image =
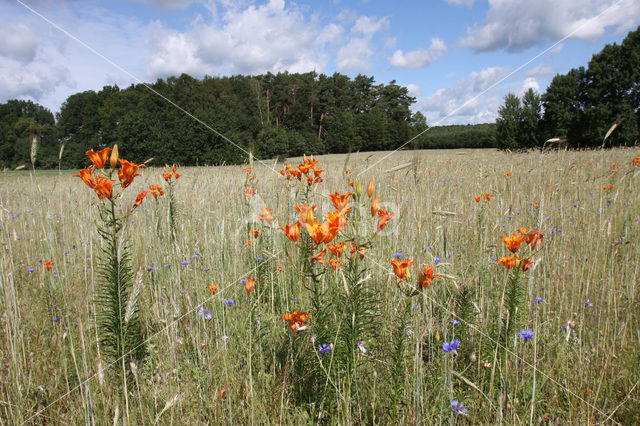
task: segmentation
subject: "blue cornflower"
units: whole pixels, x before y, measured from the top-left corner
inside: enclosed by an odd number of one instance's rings
[[[241,284],[246,284],[246,279],[244,278],[243,277],[240,281]]]
[[[235,302],[234,299],[228,299],[230,300],[226,300],[225,299],[224,304],[228,306],[232,306]]]
[[[444,342],[442,346],[443,351],[446,352],[455,352],[457,348],[460,345],[461,341],[456,339],[449,342]]]
[[[193,254],[192,258],[196,259],[200,257],[199,256],[198,254]]]
[[[458,326],[460,323],[460,321],[454,318],[453,317],[450,321],[451,324],[455,326]]]
[[[76,245],[72,245],[72,249],[76,249],[78,247]]]
[[[209,270],[209,268],[204,268],[203,270],[204,272],[208,272]]]
[[[587,298],[585,302],[585,306],[588,307],[593,307],[593,304],[589,301],[591,300]]]
[[[190,264],[190,262],[189,261],[185,260],[180,263],[184,266],[186,266]]]
[[[533,338],[534,336],[534,332],[530,329],[524,329],[518,332],[519,336],[526,341]]]
[[[204,305],[199,308],[198,313],[199,316],[204,316],[202,317],[206,320],[211,320],[212,318],[212,311],[207,310],[204,306]]]
[[[169,268],[169,265],[168,264],[164,264],[163,267],[165,268]]]
[[[403,256],[403,254],[398,252],[396,252],[394,256],[398,259],[401,259]]]
[[[291,298],[292,301],[297,301],[298,299],[298,298],[294,296],[292,297]]]
[[[327,344],[323,344],[318,347],[318,351],[324,354],[329,353],[331,350],[331,346]]]
[[[541,303],[543,302],[543,298],[541,297],[535,297],[534,300],[534,302]]]
[[[451,401],[451,405],[454,411],[459,414],[467,414],[467,408],[464,408],[464,402],[460,402],[456,400],[452,400],[454,401]]]
[[[418,305],[415,305],[411,307],[413,308],[411,309],[415,310],[419,310],[422,308]]]
[[[30,273],[32,273],[36,270],[33,268],[29,268],[28,271]]]
[[[442,262],[442,258],[438,257],[437,255],[434,260],[435,264],[438,264]]]
[[[261,256],[260,258],[259,255],[256,259],[256,261],[261,262],[263,260]]]
[[[59,317],[56,316],[51,320],[55,323],[59,322]]]
[[[435,248],[432,246],[428,246],[427,248],[428,250],[432,250]]]

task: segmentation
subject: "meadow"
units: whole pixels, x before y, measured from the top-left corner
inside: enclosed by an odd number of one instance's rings
[[[234,166],[177,168],[179,175],[165,181],[162,168],[145,167],[126,190],[115,180],[112,199],[102,198],[72,172],[12,172],[0,174],[1,308],[0,424],[478,424],[550,424],[635,423],[640,409],[640,262],[640,169],[637,148],[601,151],[556,151],[513,153],[490,150],[403,151],[320,156],[315,159],[292,158],[288,168],[275,161]],[[104,291],[108,291],[110,254],[130,266],[125,324],[135,315],[140,332],[119,358],[104,338]],[[135,209],[136,194],[162,184],[165,195],[148,193]],[[100,213],[113,200],[118,225]]]

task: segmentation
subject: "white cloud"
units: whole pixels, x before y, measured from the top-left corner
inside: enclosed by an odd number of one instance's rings
[[[352,32],[361,34],[367,37],[371,37],[377,32],[389,25],[389,21],[387,17],[383,17],[376,21],[374,17],[363,16],[358,18],[352,28]]]
[[[469,7],[469,8],[473,6],[475,0],[444,0],[448,3],[452,5],[458,6],[462,6],[463,5]]]
[[[426,49],[419,49],[405,53],[401,50],[396,50],[389,60],[392,66],[404,68],[413,69],[424,67],[439,59],[447,49],[444,41],[438,38],[433,38],[431,41],[431,45]]]
[[[337,68],[344,71],[353,72],[367,72],[370,68],[370,57],[372,56],[373,52],[369,44],[370,40],[363,38],[353,38],[344,46],[338,51],[335,61]]]
[[[28,26],[23,23],[16,23],[0,27],[0,55],[9,58],[25,63],[31,62],[35,58],[39,40],[35,34]]]
[[[535,67],[531,69],[526,71],[526,76],[530,77],[543,76],[548,76],[554,73],[554,71],[553,67],[549,65],[540,64]]]
[[[416,84],[411,83],[406,85],[407,91],[408,89],[408,94],[413,97],[420,97],[421,95],[421,91],[420,86]]]
[[[459,78],[452,87],[439,89],[433,94],[418,102],[417,108],[422,110],[431,125],[439,125],[461,123],[475,123],[491,121],[495,119],[495,114],[502,101],[497,88],[489,88],[510,73],[511,69],[504,67],[492,67],[472,72],[465,78]]]
[[[538,82],[535,78],[531,77],[527,77],[523,82],[522,87],[522,93],[526,92],[527,91],[531,88],[538,92],[540,91],[540,87]]]
[[[521,51],[532,46],[550,41],[556,41],[571,33],[571,39],[592,39],[602,35],[608,27],[613,27],[620,33],[630,30],[640,23],[640,3],[636,0],[546,0],[531,1],[527,0],[490,0],[484,25],[468,28],[466,37],[461,40],[461,44],[476,51],[490,51],[501,49],[514,52]]]

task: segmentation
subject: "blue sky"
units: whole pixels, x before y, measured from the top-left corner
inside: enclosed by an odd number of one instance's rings
[[[619,42],[640,24],[640,3],[636,0],[443,0],[421,1],[355,0],[235,0],[148,0],[126,1],[45,0],[0,0],[0,103],[12,98],[31,99],[57,112],[68,95],[85,90],[99,90],[108,83],[124,87],[140,81],[150,82],[185,72],[195,77],[287,71],[356,74],[373,75],[380,84],[393,80],[408,87],[417,100],[413,109],[424,113],[429,125],[492,122],[506,92],[521,94],[530,87],[543,93],[553,76],[584,64],[607,43]],[[69,36],[72,35],[118,66],[113,65]],[[522,69],[517,69],[561,40],[564,40]]]

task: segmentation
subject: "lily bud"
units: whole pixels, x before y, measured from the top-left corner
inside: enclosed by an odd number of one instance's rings
[[[371,206],[371,215],[374,216],[376,215],[379,209],[379,199],[377,193],[373,200]]]
[[[372,177],[367,188],[367,193],[368,197],[372,197],[373,194],[375,189],[374,183],[374,179]]]
[[[110,157],[110,165],[112,169],[115,169],[117,165],[118,159],[119,158],[118,145],[114,144]]]
[[[356,186],[356,193],[358,197],[360,197],[362,193],[362,186],[359,180]]]

